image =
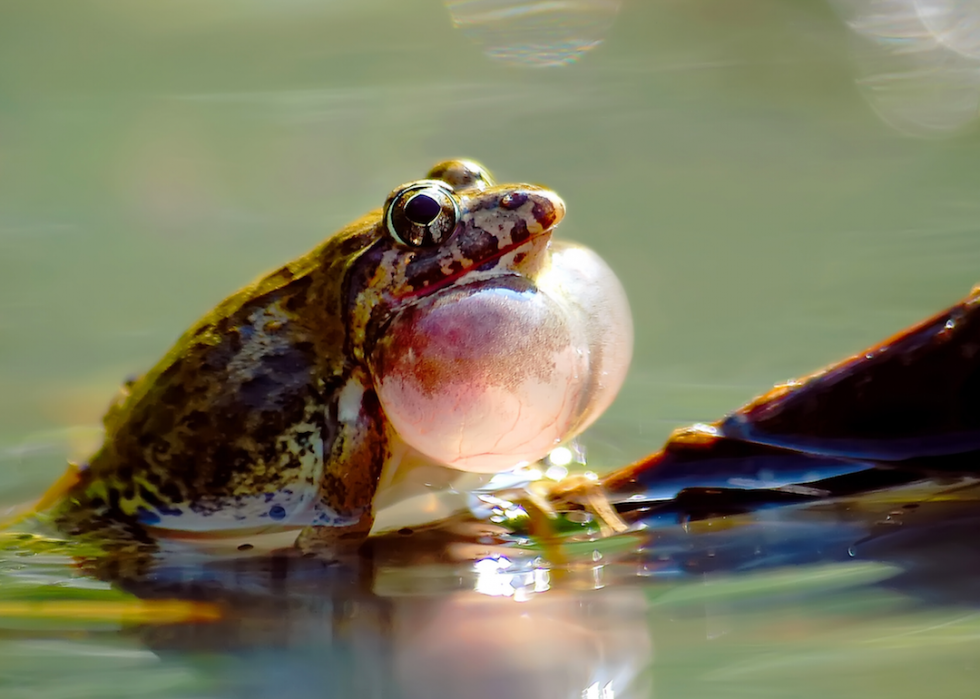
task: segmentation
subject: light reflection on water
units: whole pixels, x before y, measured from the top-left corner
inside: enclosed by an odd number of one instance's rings
[[[241,2],[54,1],[0,6],[0,506],[29,498],[90,449],[90,436],[121,377],[149,366],[198,314],[264,269],[298,255],[445,156],[481,158],[501,179],[543,182],[561,193],[570,210],[559,234],[598,249],[621,275],[633,303],[637,330],[635,366],[619,401],[585,438],[595,468],[618,466],[658,447],[673,426],[715,419],[767,387],[879,340],[960,297],[978,278],[976,139],[966,129],[976,117],[975,3],[713,1],[602,3]],[[384,696],[862,697],[976,696],[975,526],[888,526],[890,534],[861,544],[869,523],[812,515],[696,538],[679,529],[646,541],[637,559],[591,561],[565,580],[539,565],[510,569],[499,557],[470,570],[461,561],[484,550],[470,543],[422,560],[402,559],[362,580],[356,571],[212,572],[220,591],[201,589],[202,568],[189,565],[139,592],[218,598],[229,614],[218,624],[181,626],[0,618],[0,697],[20,699]],[[69,596],[97,602],[127,598],[76,570],[64,556],[0,557],[0,598],[19,603]],[[520,22],[560,14],[550,34]],[[543,14],[489,12],[506,7],[538,8]],[[946,145],[908,135],[952,135]]]
[[[198,563],[164,560],[148,578],[116,578],[114,586],[150,601],[179,598],[218,603],[222,619],[207,623],[122,625],[109,615],[100,623],[4,615],[0,620],[0,668],[6,696],[147,697],[533,697],[537,698],[733,696],[761,693],[781,696],[916,697],[941,673],[944,696],[973,696],[976,676],[969,661],[980,643],[980,615],[976,612],[976,514],[968,492],[946,500],[919,492],[905,495],[921,505],[888,524],[881,518],[902,503],[892,498],[764,513],[696,534],[676,526],[627,535],[629,540],[581,545],[569,565],[555,568],[533,553],[491,553],[466,561],[449,562],[435,532],[377,539],[372,559],[339,566],[296,557]],[[17,590],[35,589],[37,602],[68,597],[96,606],[125,596],[67,567],[65,558],[48,554],[24,565],[5,555],[0,573],[0,596],[17,599]]]
[[[542,67],[566,65],[579,59],[583,54],[599,45],[610,29],[619,9],[620,0],[545,0],[516,2],[512,0],[447,0],[446,5],[456,27],[460,29],[492,59],[524,66]]]
[[[854,56],[859,85],[870,103],[885,122],[906,133],[925,136],[939,136],[962,130],[976,121],[980,107],[980,4],[970,0],[833,0],[852,31],[859,37],[854,44]]]

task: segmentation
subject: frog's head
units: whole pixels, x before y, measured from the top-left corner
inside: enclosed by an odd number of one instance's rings
[[[503,275],[533,276],[540,269],[551,232],[564,216],[565,205],[558,195],[545,188],[525,184],[495,185],[488,172],[478,165],[467,161],[449,161],[433,167],[427,178],[400,186],[387,197],[382,215],[382,236],[388,239],[373,252],[380,255],[372,285],[397,304],[444,290],[448,287]]]
[[[347,308],[351,315],[347,322],[353,357],[363,362],[394,313],[405,306],[477,281],[509,277],[529,278],[537,275],[545,262],[551,234],[564,215],[565,207],[560,197],[548,189],[528,184],[496,185],[488,171],[477,163],[465,160],[449,160],[432,167],[426,178],[399,186],[390,193],[383,208],[368,215],[356,228],[361,231],[361,243],[353,239],[357,258],[348,270]]]
[[[389,424],[403,441],[436,461],[467,470],[497,471],[540,458],[559,442],[583,429],[613,399],[628,365],[632,331],[624,295],[614,276],[595,254],[580,247],[574,255],[550,244],[551,234],[566,212],[561,197],[544,187],[522,184],[496,185],[483,167],[468,161],[448,161],[433,168],[425,179],[398,186],[388,197],[375,226],[375,242],[360,255],[349,276],[352,355],[367,366]]]

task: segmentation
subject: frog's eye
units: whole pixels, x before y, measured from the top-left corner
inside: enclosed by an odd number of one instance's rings
[[[394,191],[389,197],[385,207],[384,219],[388,232],[398,242],[409,247],[426,247],[439,245],[449,240],[455,231],[460,218],[459,203],[448,184],[437,180],[423,180],[402,187]]]

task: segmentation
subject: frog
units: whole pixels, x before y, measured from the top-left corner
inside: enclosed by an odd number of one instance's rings
[[[380,207],[359,218],[299,258],[281,266],[226,298],[189,328],[149,372],[126,382],[104,416],[104,442],[85,464],[73,466],[37,505],[68,536],[98,535],[154,546],[160,541],[227,540],[242,550],[261,533],[283,535],[303,552],[354,550],[371,534],[379,485],[401,464],[428,460],[450,468],[494,473],[540,458],[561,440],[584,429],[609,403],[623,381],[632,339],[625,296],[608,269],[577,247],[556,248],[551,236],[565,214],[565,202],[548,187],[525,184],[497,184],[487,168],[472,160],[456,159],[436,163],[424,177],[393,188]],[[516,419],[495,425],[484,411],[506,399],[526,404],[531,396],[546,414],[541,428],[516,406]],[[465,384],[451,404],[444,404],[440,384],[454,377]],[[485,357],[496,336],[510,338],[489,358]],[[583,298],[569,301],[570,285],[583,288]],[[567,311],[574,320],[563,325],[551,319]],[[594,286],[612,289],[596,302]],[[491,370],[497,377],[493,390],[484,388]],[[558,419],[546,416],[549,400]],[[471,340],[481,327],[487,338]],[[540,439],[544,426],[556,432]],[[438,356],[441,369],[425,359]],[[526,325],[511,333],[516,319]]]

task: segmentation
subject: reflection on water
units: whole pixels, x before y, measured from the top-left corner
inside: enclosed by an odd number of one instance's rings
[[[916,135],[942,135],[962,129],[976,121],[980,107],[980,4],[974,0],[833,0],[848,24],[859,38],[854,45],[855,66],[859,74],[858,83],[868,100],[884,121],[904,132]]]
[[[437,596],[415,593],[390,581],[384,597],[362,590],[338,573],[335,579],[320,569],[304,584],[302,573],[293,574],[286,582],[269,582],[269,597],[254,590],[231,600],[229,621],[209,625],[143,629],[141,641],[164,657],[176,652],[201,654],[221,651],[230,662],[211,679],[224,689],[215,696],[282,697],[285,684],[289,697],[357,696],[394,697],[505,697],[576,698],[597,691],[601,697],[648,697],[650,683],[643,677],[651,660],[651,643],[646,621],[647,605],[643,593],[635,589],[551,593],[520,602],[504,597],[489,597],[476,592],[453,592]],[[449,573],[437,569],[428,573],[436,584]],[[288,599],[274,592],[288,589]]]
[[[503,62],[536,67],[565,65],[574,62],[583,54],[599,45],[611,27],[619,8],[620,0],[540,0],[536,1],[502,0],[446,0],[446,5],[452,17],[454,25],[459,28],[490,57]]]
[[[703,526],[650,527],[612,540],[575,542],[568,565],[552,566],[536,552],[472,545],[470,560],[450,561],[458,533],[433,530],[377,538],[370,557],[340,565],[289,555],[222,561],[164,560],[149,577],[114,577],[111,566],[101,570],[113,586],[71,570],[64,556],[52,552],[29,560],[0,556],[0,675],[5,697],[68,696],[80,698],[137,696],[184,698],[443,697],[568,699],[764,695],[916,698],[941,674],[944,697],[973,696],[977,676],[972,661],[980,645],[976,488],[942,488],[932,484],[879,496],[763,512]],[[32,614],[52,600],[73,599],[79,608],[116,609],[133,595],[152,603],[180,598],[212,605],[221,618],[191,623],[120,623],[118,614],[57,619]],[[12,612],[26,592],[37,606]]]

